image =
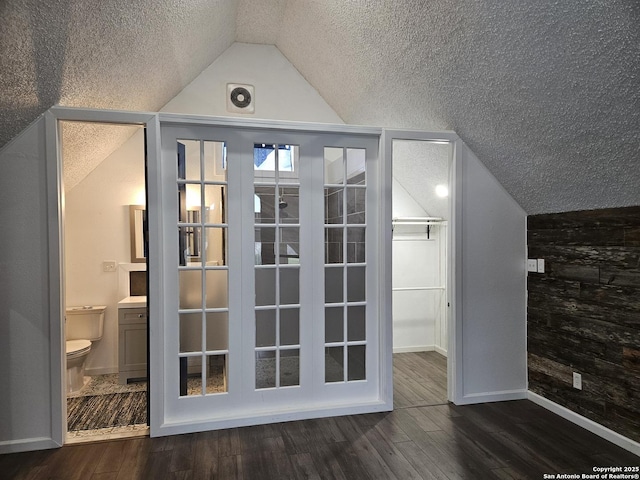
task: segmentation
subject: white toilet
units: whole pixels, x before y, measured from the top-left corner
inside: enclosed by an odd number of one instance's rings
[[[103,334],[105,306],[83,306],[79,307],[70,307],[66,309],[66,351],[67,373],[67,393],[72,393],[81,389],[84,384],[84,367],[85,361],[91,349],[92,341],[100,340]]]

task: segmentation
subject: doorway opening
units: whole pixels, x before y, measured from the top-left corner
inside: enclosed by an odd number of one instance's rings
[[[450,190],[453,146],[450,142],[393,138],[391,147],[392,163],[392,263],[394,382],[394,408],[400,408],[444,404],[448,402],[448,329],[450,318],[449,280],[451,264],[449,257],[451,210]]]
[[[66,348],[66,362],[63,366],[64,388],[63,416],[66,420],[66,443],[72,443],[142,435],[148,435],[148,318],[147,311],[148,271],[146,206],[146,144],[144,127],[131,124],[112,124],[61,120],[58,124],[61,145],[59,159],[63,181],[62,252],[61,259],[64,344]],[[88,146],[86,138],[92,139]]]

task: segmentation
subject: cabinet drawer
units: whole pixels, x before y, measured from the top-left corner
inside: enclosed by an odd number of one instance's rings
[[[119,309],[119,324],[128,324],[147,323],[147,318],[146,309],[141,309],[138,308],[134,309]]]

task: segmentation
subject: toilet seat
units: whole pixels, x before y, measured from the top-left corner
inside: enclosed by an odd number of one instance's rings
[[[84,339],[78,340],[70,340],[66,341],[66,354],[67,358],[80,356],[85,354],[89,352],[91,348],[91,341]]]

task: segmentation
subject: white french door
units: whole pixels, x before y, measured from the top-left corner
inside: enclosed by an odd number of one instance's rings
[[[162,300],[157,344],[162,350],[162,362],[150,365],[162,400],[152,404],[152,435],[159,435],[337,414],[389,410],[391,401],[382,394],[380,332],[384,320],[379,315],[381,283],[378,265],[381,258],[379,136],[374,134],[330,133],[262,128],[171,124],[161,124]]]

